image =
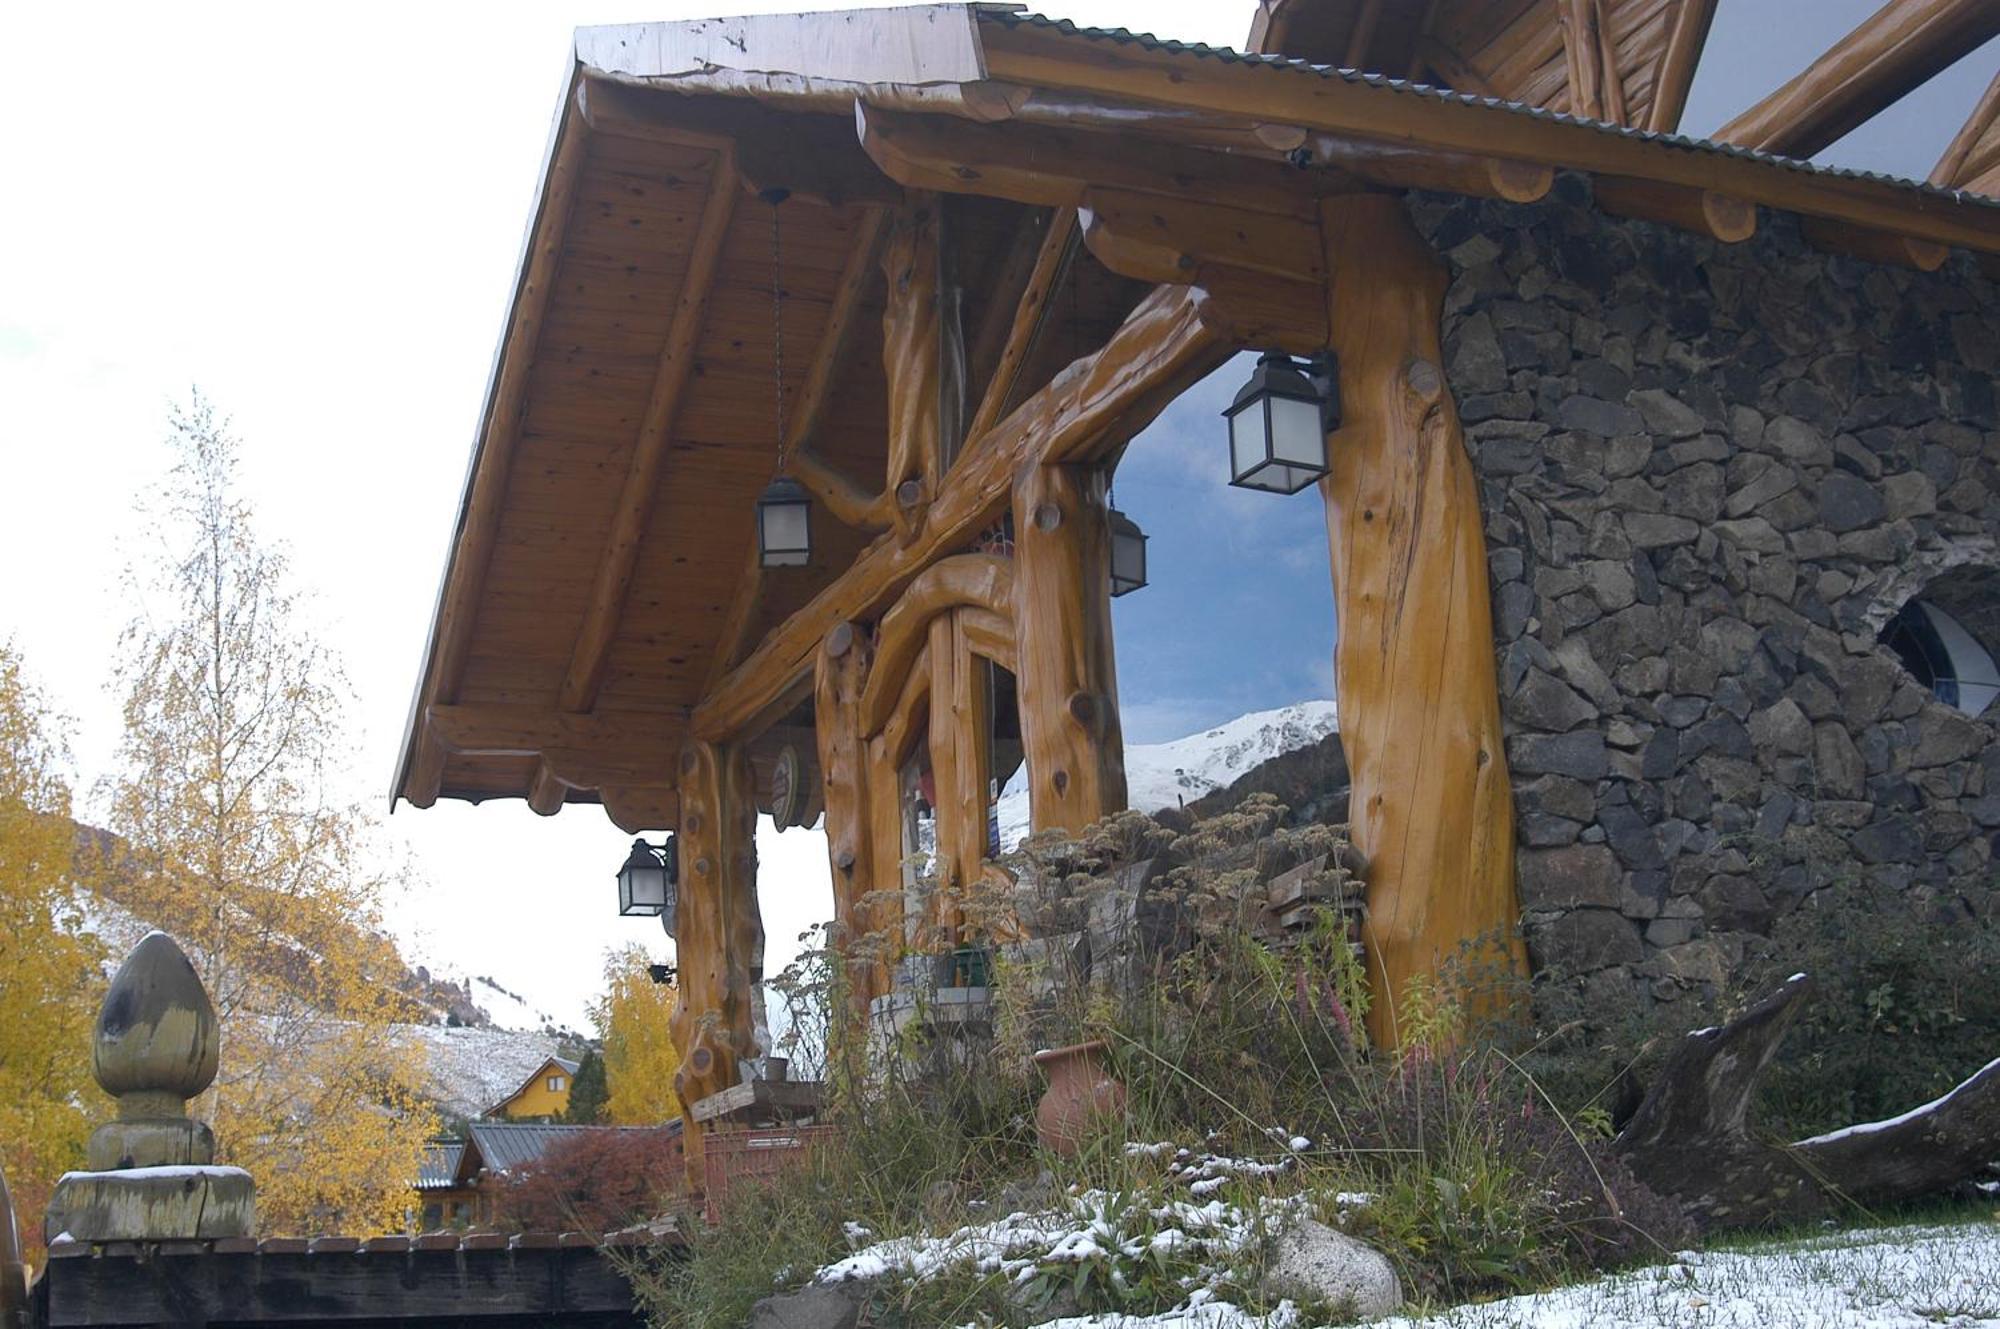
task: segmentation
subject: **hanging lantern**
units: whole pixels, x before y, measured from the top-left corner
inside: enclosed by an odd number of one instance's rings
[[[1307,366],[1317,372],[1312,379],[1283,352],[1264,352],[1253,374],[1224,413],[1229,425],[1232,485],[1283,494],[1295,494],[1329,472],[1327,434],[1338,425],[1337,382],[1330,357]]]
[[[666,931],[672,935],[676,928],[678,859],[676,840],[670,836],[663,845],[655,846],[636,838],[627,859],[617,874],[621,916],[661,917]]]
[[[1111,543],[1110,554],[1110,595],[1115,598],[1143,588],[1147,583],[1146,549],[1147,537],[1140,527],[1125,514],[1113,507],[1108,513]]]
[[[776,475],[756,502],[756,513],[759,562],[762,569],[807,566],[811,557],[810,524],[810,498],[805,488],[785,473],[787,448],[784,369],[782,255],[779,206],[789,197],[789,190],[780,186],[763,190],[758,197],[771,206],[772,246],[771,270],[774,434],[777,448]]]
[[[757,502],[757,528],[761,566],[766,568],[804,566],[810,561],[810,497],[802,485],[789,477],[781,476],[767,486]]]

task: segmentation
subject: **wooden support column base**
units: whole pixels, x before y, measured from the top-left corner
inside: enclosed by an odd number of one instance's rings
[[[758,1055],[753,1028],[751,968],[761,934],[755,894],[755,802],[752,775],[744,752],[726,745],[694,741],[683,747],[679,760],[680,820],[680,880],[676,939],[679,958],[678,998],[669,1029],[682,1060],[673,1085],[682,1108],[690,1186],[698,1190],[702,1184],[701,1128],[691,1116],[691,1104],[737,1083],[738,1059]]]
[[[1339,357],[1344,423],[1332,440],[1332,472],[1323,482],[1340,630],[1336,662],[1343,742],[1352,774],[1352,841],[1369,861],[1366,941],[1374,995],[1369,1026],[1377,1042],[1392,1046],[1403,1038],[1396,1011],[1412,979],[1435,979],[1463,960],[1525,974],[1526,955],[1517,935],[1513,811],[1502,740],[1486,555],[1478,489],[1442,369],[1439,320],[1446,279],[1442,263],[1412,228],[1397,198],[1341,200],[1324,211],[1333,349]]]

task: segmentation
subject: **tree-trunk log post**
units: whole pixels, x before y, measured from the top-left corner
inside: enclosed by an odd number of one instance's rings
[[[1796,1222],[1830,1212],[1841,1202],[1873,1207],[1921,1198],[1973,1178],[2000,1155],[2000,1059],[1990,1063],[1942,1098],[1883,1122],[1861,1124],[1788,1145],[1769,1141],[1751,1127],[1748,1114],[1760,1079],[1812,991],[1811,979],[1801,973],[1729,1024],[1690,1033],[1658,1073],[1636,1114],[1613,1144],[1636,1176],[1657,1191],[1677,1197],[1701,1227],[1732,1228]]]
[[[746,753],[732,746],[691,740],[678,758],[681,801],[676,949],[681,957],[678,996],[670,1031],[682,1061],[673,1085],[682,1107],[685,1148],[691,1189],[704,1185],[701,1129],[691,1114],[693,1103],[731,1087],[738,1081],[738,1059],[755,1056],[752,966],[760,945],[761,924],[756,900],[755,805],[753,780]]]
[[[1456,957],[1525,974],[1526,954],[1517,936],[1513,808],[1502,739],[1486,556],[1478,490],[1442,368],[1439,321],[1446,280],[1442,264],[1410,226],[1397,197],[1331,201],[1323,210],[1333,348],[1339,359],[1343,423],[1332,440],[1332,472],[1323,482],[1339,630],[1336,666],[1343,744],[1353,776],[1350,834],[1369,864],[1365,937],[1375,997],[1368,1021],[1375,1040],[1388,1046],[1401,1040],[1396,1006],[1410,980],[1433,975]]]
[[[877,845],[871,833],[868,748],[859,721],[860,699],[873,654],[873,643],[858,625],[842,624],[827,636],[817,660],[815,686],[815,728],[824,788],[825,822],[833,888],[833,944],[846,961],[846,981],[855,1018],[864,1021],[872,999],[887,989],[876,982],[881,967],[865,956],[865,938],[877,928],[865,896],[877,887],[874,868],[878,852],[888,853],[890,847]]]
[[[886,281],[883,360],[887,381],[888,451],[886,490],[892,500],[892,523],[901,543],[908,544],[921,528],[941,472],[940,413],[945,388],[941,376],[939,217],[936,197],[923,195],[895,216],[882,258]]]
[[[1020,708],[1034,831],[1061,830],[1075,834],[1106,815],[1126,808],[1127,796],[1109,591],[1110,534],[1100,480],[1092,470],[1070,465],[1044,465],[1027,467],[1016,480],[1013,507],[1016,540],[1015,619],[1018,647]]]

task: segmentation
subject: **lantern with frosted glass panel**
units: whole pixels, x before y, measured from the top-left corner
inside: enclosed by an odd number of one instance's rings
[[[1140,527],[1125,514],[1114,508],[1108,511],[1110,534],[1110,595],[1118,597],[1143,588],[1147,583],[1146,548],[1147,537]]]
[[[1329,472],[1327,436],[1338,424],[1337,381],[1331,357],[1318,357],[1303,368],[1282,352],[1264,352],[1253,374],[1224,413],[1230,433],[1231,484],[1285,495],[1298,492]]]
[[[642,839],[635,839],[627,859],[617,874],[620,914],[624,916],[658,916],[669,936],[675,932],[677,917],[677,842],[670,835],[663,845],[655,846]]]
[[[760,564],[766,568],[805,566],[810,560],[810,496],[796,480],[781,476],[767,487],[757,501],[757,528]]]

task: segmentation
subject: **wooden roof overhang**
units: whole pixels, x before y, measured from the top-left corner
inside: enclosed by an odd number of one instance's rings
[[[1538,197],[1557,168],[1592,173],[1601,205],[1703,229],[1760,205],[1796,212],[1854,243],[2000,250],[2000,204],[1978,195],[1841,171],[1317,64],[1077,28],[998,6],[932,5],[907,9],[581,29],[485,406],[393,792],[422,807],[439,798],[524,797],[540,812],[597,800],[627,829],[674,824],[673,753],[688,736],[786,738],[820,640],[842,621],[878,612],[930,559],[966,546],[1004,511],[1014,472],[1025,458],[1105,456],[1237,344],[1310,345],[1324,337],[1314,211],[1330,194],[1418,186],[1516,198]],[[947,197],[978,416],[917,533],[881,530],[888,408],[880,328],[886,291],[878,259],[885,214],[923,190]],[[780,427],[819,497],[813,567],[760,577],[752,559],[752,502],[775,470]],[[775,416],[771,188],[780,188],[786,420]],[[1058,243],[1076,218],[1083,248]],[[1016,308],[1039,309],[1024,339]],[[1225,287],[1257,299],[1211,299]]]

